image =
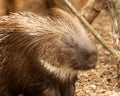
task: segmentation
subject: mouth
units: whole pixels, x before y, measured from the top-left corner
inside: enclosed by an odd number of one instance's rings
[[[95,64],[83,64],[75,63],[77,64],[73,64],[72,68],[75,70],[86,70],[95,69],[96,65],[95,67]]]
[[[90,65],[88,66],[83,66],[82,70],[86,70],[95,69],[96,66],[94,65],[95,66],[91,65]]]

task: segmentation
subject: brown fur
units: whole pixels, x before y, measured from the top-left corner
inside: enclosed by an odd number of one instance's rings
[[[22,93],[26,96],[73,96],[75,87],[74,86],[76,79],[78,69],[79,70],[84,70],[94,68],[96,63],[98,54],[97,50],[95,46],[89,39],[84,28],[77,18],[73,15],[66,12],[60,9],[54,9],[49,12],[47,16],[38,16],[33,13],[29,12],[23,12],[11,14],[10,16],[5,16],[0,18],[0,51],[2,55],[2,59],[0,62],[0,96],[18,96],[18,94]]]

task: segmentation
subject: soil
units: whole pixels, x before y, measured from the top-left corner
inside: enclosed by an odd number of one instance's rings
[[[118,87],[118,81],[117,76],[118,78],[117,71],[117,62],[115,58],[97,41],[91,34],[89,31],[90,37],[93,40],[97,46],[99,53],[99,59],[96,68],[91,70],[85,71],[79,71],[78,80],[76,84],[76,95],[74,96],[120,96],[120,89]],[[111,28],[110,17],[107,11],[102,11],[99,15],[94,21],[92,25],[99,33],[109,44],[113,46],[113,41],[112,32]]]

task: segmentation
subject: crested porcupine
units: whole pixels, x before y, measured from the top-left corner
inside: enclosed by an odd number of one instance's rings
[[[2,55],[0,61],[0,96],[17,96],[22,93],[25,96],[74,96],[75,84],[78,70],[85,70],[90,69],[95,67],[98,57],[98,51],[96,47],[87,36],[86,31],[80,21],[72,14],[70,14],[61,9],[53,9],[48,12],[48,14],[44,16],[37,15],[31,12],[22,12],[14,13],[8,16],[0,17],[0,54]]]

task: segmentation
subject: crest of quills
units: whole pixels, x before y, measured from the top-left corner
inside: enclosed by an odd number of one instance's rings
[[[47,15],[43,16],[37,15],[31,12],[24,12],[14,13],[8,16],[0,17],[0,54],[2,55],[2,59],[0,61],[0,96],[17,96],[22,93],[25,96],[73,96],[75,88],[75,83],[77,79],[77,72],[80,70],[85,70],[90,69],[95,67],[98,57],[98,51],[96,47],[87,36],[86,31],[79,20],[72,14],[70,14],[61,9],[51,9]]]

